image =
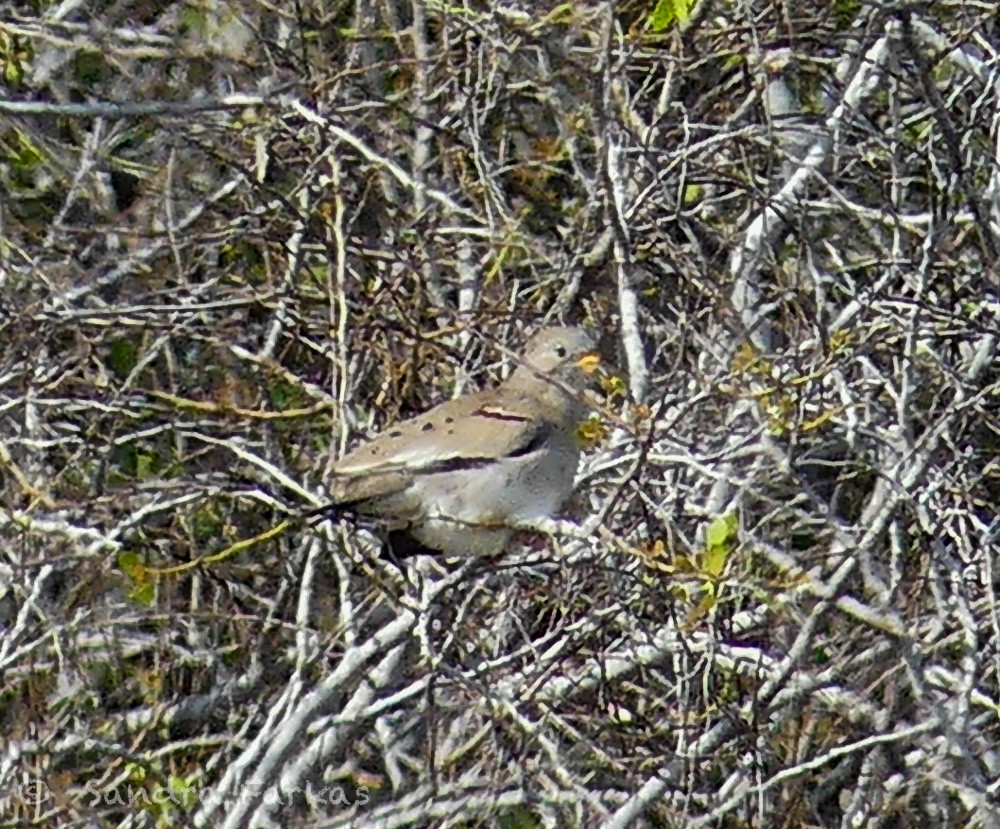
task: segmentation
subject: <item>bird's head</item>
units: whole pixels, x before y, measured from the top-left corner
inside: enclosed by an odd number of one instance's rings
[[[541,330],[529,339],[519,366],[512,377],[512,381],[526,382],[528,378],[553,380],[575,392],[580,392],[588,385],[590,378],[601,361],[593,339],[584,329],[577,327],[549,327]]]

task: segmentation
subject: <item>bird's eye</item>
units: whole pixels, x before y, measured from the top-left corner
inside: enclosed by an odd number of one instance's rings
[[[563,346],[560,345],[555,347],[555,352],[560,359],[566,357],[567,353],[567,349]]]

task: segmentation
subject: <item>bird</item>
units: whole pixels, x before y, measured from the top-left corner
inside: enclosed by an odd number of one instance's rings
[[[496,388],[461,395],[397,425],[352,450],[333,465],[330,489],[332,505],[372,519],[383,532],[391,556],[401,558],[420,553],[466,558],[496,555],[502,552],[516,529],[510,525],[550,517],[563,506],[572,492],[581,450],[576,429],[590,414],[583,392],[601,361],[593,340],[583,328],[572,326],[545,327],[530,338],[514,372]]]

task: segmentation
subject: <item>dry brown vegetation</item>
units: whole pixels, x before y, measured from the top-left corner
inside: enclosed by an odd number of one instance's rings
[[[0,3],[0,827],[263,826],[1000,827],[1000,624],[994,572],[1000,532],[1000,286],[1000,44],[996,3],[950,2],[668,0],[614,3],[204,0],[174,3]],[[230,556],[160,577],[147,571],[209,556],[323,503],[330,462],[359,438],[467,387],[495,382],[529,332],[551,320],[585,323],[600,333],[630,392],[606,389],[607,436],[586,457],[569,519],[521,539],[500,562],[385,562],[366,531],[341,517],[294,527]]]

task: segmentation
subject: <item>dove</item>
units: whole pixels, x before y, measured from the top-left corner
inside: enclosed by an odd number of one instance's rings
[[[436,553],[451,557],[478,557],[501,553],[515,530],[512,525],[553,516],[571,495],[580,455],[577,428],[590,412],[582,394],[600,361],[592,338],[580,327],[547,327],[530,338],[514,372],[496,388],[462,395],[394,426],[345,455],[334,466],[330,489],[333,504],[370,518],[387,533],[391,551],[399,557],[416,553]]]

